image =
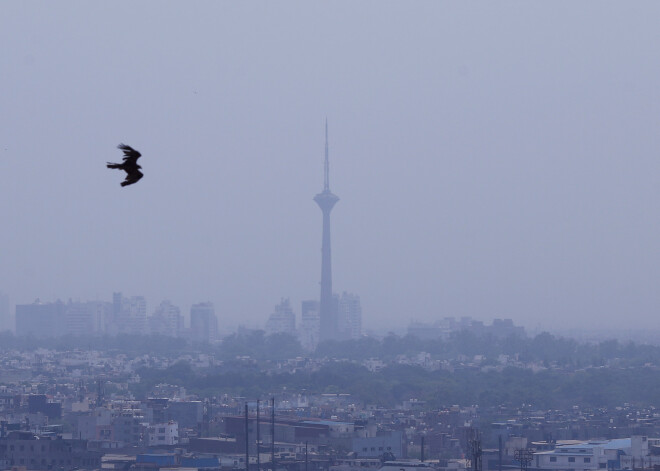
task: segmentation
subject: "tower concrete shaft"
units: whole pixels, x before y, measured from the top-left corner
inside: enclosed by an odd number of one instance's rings
[[[337,338],[337,309],[333,302],[332,281],[331,256],[330,225],[330,213],[339,198],[330,191],[329,184],[329,165],[328,132],[327,121],[326,119],[325,132],[326,136],[325,145],[324,178],[324,187],[323,191],[315,196],[314,200],[322,210],[323,216],[322,253],[321,276],[321,287],[319,313],[320,321],[320,341]]]

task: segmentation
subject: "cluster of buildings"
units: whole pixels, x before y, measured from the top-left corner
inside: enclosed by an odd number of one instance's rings
[[[284,333],[298,337],[303,348],[310,351],[315,349],[321,338],[321,327],[320,302],[315,300],[302,301],[301,310],[301,322],[297,328],[296,323],[296,316],[287,297],[274,307],[274,312],[269,316],[266,326],[266,334]],[[343,292],[342,295],[334,294],[332,298],[332,313],[336,321],[335,335],[331,338],[335,340],[342,340],[359,339],[362,335],[362,311],[359,296],[351,293]]]
[[[135,399],[119,379],[127,364],[113,364],[105,378],[90,383],[80,364],[72,360],[61,371],[62,376],[48,382],[11,381],[0,386],[0,470],[48,470],[103,469],[167,471],[275,470],[288,471],[364,471],[370,469],[416,471],[492,471],[522,469],[543,471],[650,470],[660,466],[660,437],[660,413],[654,409],[623,405],[611,410],[600,409],[536,410],[526,405],[481,410],[478,406],[451,406],[431,411],[423,401],[412,398],[390,408],[366,403],[353,395],[340,393],[310,394],[285,390],[259,401],[215,391],[206,397],[187,394],[184,385],[158,384],[145,399]],[[104,359],[98,355],[92,363],[99,366]],[[131,374],[126,381],[140,381]],[[70,359],[79,361],[81,356],[71,355]]]
[[[190,339],[195,342],[213,343],[220,340],[218,333],[218,321],[213,304],[209,302],[194,304],[190,309],[188,326],[179,307],[166,300],[161,302],[148,316],[146,299],[142,296],[127,297],[114,292],[112,301],[56,302],[43,303],[38,300],[30,304],[20,304],[16,306],[15,331],[18,336],[31,336],[36,338],[55,337],[64,335],[85,336],[128,334],[155,334],[170,337]],[[296,316],[288,299],[282,299],[268,319],[266,326],[266,334],[284,333],[297,337],[306,350],[315,350],[321,337],[320,302],[311,300],[302,302],[302,320],[297,326]],[[336,340],[358,339],[362,334],[362,314],[359,296],[344,292],[341,296],[334,294],[333,307],[337,320]]]
[[[112,301],[96,301],[74,302],[70,300],[66,303],[60,301],[43,303],[38,300],[31,304],[16,305],[16,324],[15,328],[17,336],[32,336],[38,338],[67,335],[84,336],[127,334],[159,334],[172,337],[185,337],[198,342],[212,342],[218,339],[218,323],[213,304],[209,302],[194,304],[190,310],[190,327],[184,327],[184,318],[179,308],[168,301],[163,301],[148,317],[146,299],[142,296],[125,297],[120,293],[114,293]]]
[[[190,395],[185,384],[158,383],[136,398],[142,367],[165,369],[183,361],[196,368],[212,371],[223,367],[223,362],[210,354],[190,352],[173,355],[133,354],[115,351],[65,351],[38,349],[31,351],[0,351],[0,471],[109,469],[139,471],[218,471],[222,470],[335,471],[366,471],[370,469],[421,471],[493,471],[521,469],[544,471],[651,470],[660,465],[660,432],[660,409],[627,404],[611,409],[585,409],[576,405],[566,410],[539,410],[528,404],[488,407],[461,404],[432,409],[422,400],[411,397],[392,407],[366,402],[363,398],[342,392],[320,393],[282,388],[261,399],[237,396],[231,383]],[[328,359],[295,358],[269,362],[250,363],[246,358],[245,368],[257,368],[265,376],[302,370],[317,371]],[[475,357],[438,361],[425,353],[409,357],[400,356],[391,361],[432,369],[484,368],[483,359]],[[123,309],[139,311],[139,303],[116,297]],[[363,364],[374,371],[385,364],[380,359],[370,359]],[[175,311],[162,304],[158,316],[166,319]],[[500,356],[499,365],[516,365],[515,357]]]

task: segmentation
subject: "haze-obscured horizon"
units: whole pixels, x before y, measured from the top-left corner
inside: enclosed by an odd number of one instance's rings
[[[324,119],[329,121],[331,190],[341,198],[332,213],[333,290],[360,294],[365,329],[407,325],[410,320],[429,322],[444,317],[509,318],[526,327],[660,328],[660,225],[658,216],[660,160],[660,61],[659,3],[652,2],[226,2],[4,2],[0,3],[0,183],[3,229],[0,233],[0,289],[16,303],[58,299],[110,299],[113,291],[147,296],[149,313],[165,298],[187,311],[192,303],[212,300],[221,325],[263,325],[281,297],[289,297],[299,317],[301,300],[319,298],[321,213],[312,199],[323,187]],[[144,180],[125,189],[118,186],[124,174],[105,168],[105,161],[119,161],[121,141],[141,151]]]

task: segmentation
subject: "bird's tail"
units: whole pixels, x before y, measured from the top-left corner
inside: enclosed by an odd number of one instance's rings
[[[122,164],[112,163],[111,162],[107,162],[107,168],[114,169],[120,169],[122,166]]]

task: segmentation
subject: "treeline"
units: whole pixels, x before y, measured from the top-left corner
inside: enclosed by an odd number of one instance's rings
[[[413,356],[422,352],[429,353],[435,359],[453,360],[463,356],[472,359],[476,356],[486,357],[483,365],[496,364],[502,354],[522,362],[539,362],[546,366],[553,366],[581,368],[591,366],[604,366],[613,362],[620,366],[639,366],[649,363],[660,364],[660,346],[638,344],[630,342],[624,344],[614,339],[595,343],[580,343],[575,340],[542,333],[533,337],[510,336],[506,337],[497,337],[490,335],[481,335],[465,330],[454,333],[448,340],[423,340],[409,335],[403,336],[389,335],[381,341],[367,338],[341,342],[327,342],[320,344],[315,353],[317,357],[321,356],[361,360],[372,358],[391,360],[401,356]]]
[[[409,335],[401,336],[391,334],[380,340],[367,337],[356,340],[323,342],[312,352],[305,352],[295,337],[285,334],[266,335],[262,330],[248,330],[225,337],[220,344],[197,344],[182,338],[174,338],[155,335],[127,335],[87,337],[66,336],[54,338],[16,337],[10,332],[0,332],[0,350],[19,350],[26,351],[43,348],[61,351],[77,350],[96,350],[139,355],[148,354],[175,357],[182,354],[199,352],[211,354],[222,360],[230,360],[240,357],[250,357],[258,362],[289,359],[297,357],[342,359],[359,362],[374,358],[389,362],[405,356],[412,357],[424,352],[437,360],[458,360],[471,361],[476,356],[483,357],[479,366],[497,365],[502,355],[524,363],[535,362],[547,367],[557,366],[566,369],[577,369],[595,366],[612,366],[619,367],[642,366],[646,364],[660,365],[660,346],[637,344],[633,342],[622,343],[616,340],[608,340],[597,343],[580,343],[575,340],[542,333],[533,337],[512,336],[508,337],[481,336],[468,331],[455,332],[449,339],[423,340]]]
[[[571,369],[576,369],[594,366],[642,366],[646,364],[660,364],[660,346],[637,344],[633,342],[622,343],[614,339],[592,344],[542,333],[533,337],[523,337],[519,336],[499,337],[488,335],[480,335],[464,330],[455,333],[446,340],[423,340],[410,335],[402,336],[391,334],[381,340],[367,337],[356,340],[322,342],[313,353],[305,353],[295,338],[285,334],[265,336],[262,330],[228,336],[215,351],[217,357],[228,359],[245,356],[260,360],[293,358],[299,356],[314,358],[329,358],[362,361],[370,359],[378,359],[388,362],[403,357],[413,357],[421,353],[427,353],[436,360],[455,360],[463,357],[467,362],[477,356],[484,357],[480,366],[497,365],[501,354],[524,363],[535,362],[547,367],[555,366]]]
[[[660,347],[612,340],[589,344],[544,333],[531,338],[479,336],[467,331],[457,332],[447,340],[423,340],[408,336],[389,335],[381,340],[370,338],[340,342],[324,342],[312,353],[305,353],[295,338],[284,334],[266,336],[263,331],[246,331],[226,337],[219,345],[193,344],[186,340],[157,336],[124,335],[97,337],[66,337],[43,339],[16,337],[10,333],[0,333],[0,350],[45,348],[62,351],[79,350],[97,350],[135,355],[150,354],[175,358],[187,353],[204,352],[222,360],[221,365],[210,368],[196,368],[186,363],[178,363],[166,369],[148,366],[137,370],[142,382],[131,385],[137,397],[145,397],[159,383],[177,384],[204,396],[213,396],[221,392],[250,397],[263,397],[283,389],[313,393],[344,392],[352,394],[361,402],[392,406],[410,398],[426,401],[429,408],[439,408],[454,404],[487,406],[526,404],[541,408],[563,408],[578,404],[587,407],[608,407],[621,405],[625,402],[655,405],[660,384]],[[287,369],[273,368],[273,361],[281,361],[298,357],[323,365],[315,372],[299,369],[291,373],[276,373]],[[443,369],[430,370],[398,363],[404,357],[412,358],[424,351],[434,360],[448,360]],[[366,359],[380,359],[388,366],[373,373],[360,364]],[[520,367],[492,368],[506,358],[518,360]],[[547,368],[535,373],[527,367],[530,361]]]
[[[183,385],[190,391],[209,398],[224,392],[250,398],[266,397],[282,390],[312,393],[349,393],[359,402],[390,407],[412,398],[425,401],[428,408],[439,409],[456,404],[463,406],[477,404],[481,407],[495,407],[501,405],[519,406],[524,403],[540,409],[565,409],[579,403],[582,407],[613,407],[628,403],[643,405],[657,405],[660,376],[658,370],[647,367],[623,369],[609,368],[593,368],[569,373],[555,370],[547,370],[535,373],[522,368],[507,368],[500,372],[466,369],[454,371],[428,371],[416,366],[392,365],[374,373],[356,363],[342,362],[328,363],[315,372],[298,371],[293,373],[265,374],[254,367],[195,369],[183,362],[165,369],[143,368],[138,371],[142,382],[135,384],[134,392],[139,397],[145,397],[156,384],[163,383]]]

